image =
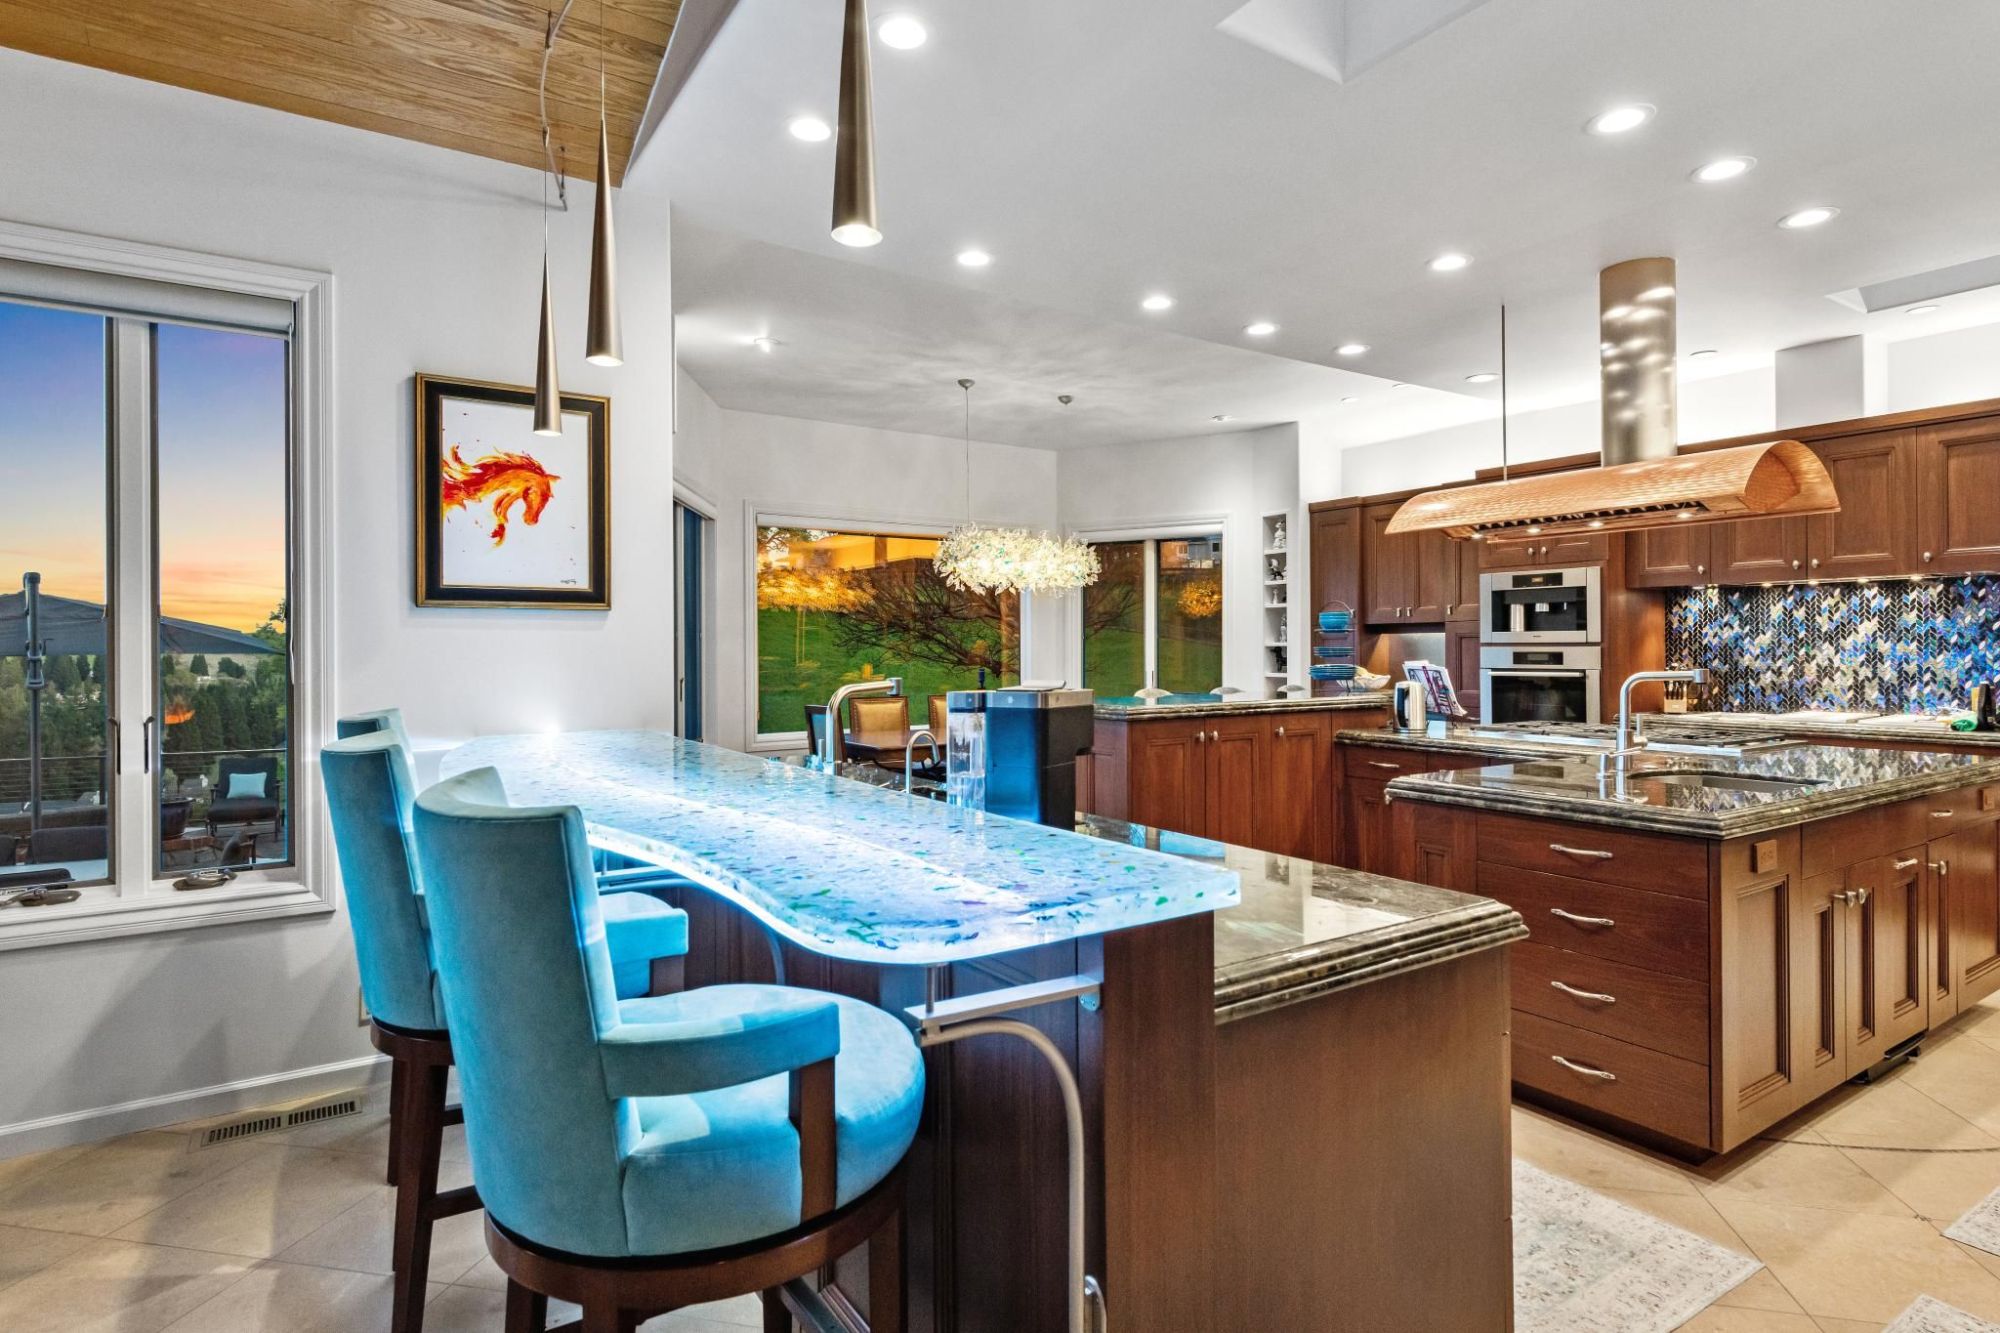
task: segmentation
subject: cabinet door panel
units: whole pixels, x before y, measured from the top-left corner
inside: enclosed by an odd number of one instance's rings
[[[1330,807],[1334,788],[1334,757],[1333,726],[1322,717],[1301,717],[1270,724],[1265,736],[1266,758],[1263,769],[1265,786],[1256,798],[1254,846],[1273,853],[1327,862],[1333,860],[1334,821]]]
[[[1480,542],[1466,540],[1452,542],[1456,575],[1456,589],[1451,604],[1447,609],[1447,618],[1470,618],[1476,620],[1479,610]]]
[[[1941,929],[1949,941],[1950,965],[1958,981],[1957,1005],[1962,1009],[2000,988],[2000,824],[1987,823],[1932,845],[1932,864],[1945,863],[1943,899],[1948,905],[1948,930]]]
[[[1431,531],[1418,534],[1410,543],[1411,553],[1415,558],[1415,574],[1408,619],[1417,623],[1435,623],[1444,621],[1449,613],[1447,608],[1455,599],[1458,570],[1454,542],[1442,532]]]
[[[1790,914],[1792,936],[1790,977],[1793,1098],[1795,1110],[1842,1083],[1848,1074],[1845,1050],[1845,1014],[1847,954],[1843,945],[1841,908],[1836,895],[1845,888],[1845,872],[1835,871],[1803,879]]]
[[[1602,534],[1571,534],[1549,538],[1539,548],[1539,563],[1546,565],[1579,566],[1604,563],[1609,559],[1610,537]]]
[[[1413,601],[1414,563],[1412,557],[1412,536],[1387,536],[1385,529],[1400,507],[1396,502],[1368,506],[1363,512],[1362,551],[1364,620],[1370,624],[1402,624],[1407,618],[1407,609]]]
[[[1815,577],[1883,577],[1916,572],[1921,566],[1916,552],[1913,450],[1909,431],[1879,433],[1826,442],[1815,447],[1831,477],[1842,506],[1840,513],[1808,519],[1808,574]]]
[[[1640,530],[1627,535],[1627,585],[1636,588],[1652,588],[1697,586],[1711,582],[1713,524],[1681,524],[1671,527]]]
[[[1476,721],[1484,718],[1481,691],[1479,628],[1477,621],[1468,620],[1447,623],[1445,665],[1450,672],[1461,704]]]
[[[1260,791],[1269,787],[1263,776],[1265,721],[1254,718],[1226,719],[1196,732],[1207,739],[1197,742],[1206,764],[1206,803],[1204,836],[1244,847],[1258,847],[1257,819]]]
[[[1928,1020],[1924,918],[1925,875],[1921,849],[1860,863],[1848,870],[1849,892],[1867,891],[1858,901],[1848,906],[1858,965],[1850,983],[1850,994],[1861,1005],[1860,1021],[1851,1024],[1853,1040],[1848,1063],[1849,1074],[1859,1073],[1900,1042],[1924,1030]]]
[[[1734,583],[1794,580],[1804,570],[1807,558],[1807,531],[1803,519],[1746,519],[1712,524],[1713,578],[1709,582]]]
[[[1933,1027],[1956,1015],[1960,1008],[1961,969],[1959,942],[1955,937],[1959,912],[1954,906],[1950,880],[1953,860],[1959,859],[1959,840],[1955,837],[1930,842],[1926,855],[1927,958],[1926,963],[1928,1018]]]
[[[1925,571],[1946,574],[2000,571],[2000,420],[1989,418],[1926,430],[1918,435],[1920,567]]]
[[[1478,560],[1481,570],[1510,569],[1536,565],[1539,561],[1540,544],[1526,541],[1503,541],[1488,539],[1475,543],[1479,547]]]
[[[1206,752],[1196,738],[1199,728],[1191,722],[1172,720],[1133,725],[1129,728],[1128,757],[1130,798],[1127,817],[1133,822],[1196,836],[1206,836],[1205,801]]]
[[[1352,868],[1379,874],[1392,874],[1388,802],[1386,798],[1386,781],[1358,779],[1350,775],[1345,783],[1346,807],[1344,829],[1348,862]]]

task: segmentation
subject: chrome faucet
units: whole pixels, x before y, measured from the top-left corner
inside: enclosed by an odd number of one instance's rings
[[[846,757],[845,733],[841,723],[841,707],[848,698],[858,695],[885,694],[895,698],[903,696],[903,681],[899,676],[877,680],[846,683],[837,688],[830,699],[827,708],[826,737],[816,756],[817,762],[809,763],[809,767],[830,771]]]
[[[906,743],[904,762],[904,792],[913,792],[915,772],[913,761],[915,747],[920,739],[927,744],[930,756],[929,763],[933,767],[939,762],[940,752],[937,736],[927,727],[920,727],[911,732]]]
[[[1709,684],[1711,673],[1706,667],[1684,670],[1646,671],[1634,673],[1621,686],[1615,747],[1599,756],[1600,776],[1613,763],[1644,749],[1644,737],[1635,732],[1631,711],[1631,692],[1635,684],[1650,682],[1684,682],[1701,685]]]

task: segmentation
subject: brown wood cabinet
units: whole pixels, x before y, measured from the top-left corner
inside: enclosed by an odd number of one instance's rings
[[[1093,744],[1094,810],[1102,815],[1269,852],[1327,862],[1339,860],[1342,805],[1335,735],[1344,728],[1381,726],[1387,716],[1381,709],[1303,709],[1211,718],[1099,719]]]
[[[1521,541],[1488,540],[1472,544],[1479,548],[1478,560],[1482,569],[1518,568],[1532,566],[1552,566],[1563,567],[1604,563],[1609,558],[1611,537],[1603,535],[1568,534]]]
[[[1917,533],[1916,461],[1913,431],[1885,431],[1814,444],[1833,481],[1842,505],[1840,513],[1807,518],[1807,573],[1822,578],[1886,577],[1917,572],[1919,567]]]
[[[1915,434],[1919,564],[1923,572],[1962,574],[2000,570],[2000,416],[1919,429]]]
[[[1639,530],[1627,535],[1627,585],[1633,588],[1657,588],[1697,586],[1714,581],[1710,572],[1715,563],[1711,550],[1713,534],[1721,524],[1682,524],[1677,526]]]
[[[1400,499],[1372,503],[1361,509],[1361,604],[1367,625],[1439,624],[1456,615],[1476,613],[1478,556],[1465,548],[1476,544],[1456,541],[1439,531],[1389,535],[1385,530],[1403,504]]]
[[[1792,581],[1803,576],[1807,557],[1807,520],[1792,518],[1739,520],[1711,525],[1712,576],[1701,581],[1728,584]]]

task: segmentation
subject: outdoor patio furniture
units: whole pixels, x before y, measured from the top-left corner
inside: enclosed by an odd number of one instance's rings
[[[218,762],[218,775],[207,817],[211,828],[218,824],[277,823],[281,809],[277,758],[272,756],[225,755]],[[246,780],[236,781],[240,774]],[[255,780],[261,775],[261,785]]]
[[[823,704],[806,704],[803,709],[805,716],[809,755],[819,756],[827,746],[827,706]]]
[[[29,837],[29,862],[35,864],[105,860],[108,856],[108,830],[100,824],[94,827],[44,828],[36,830]]]

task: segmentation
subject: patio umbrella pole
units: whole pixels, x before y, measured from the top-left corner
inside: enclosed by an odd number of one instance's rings
[[[40,573],[31,571],[23,574],[26,631],[25,658],[25,683],[28,694],[27,744],[29,765],[29,828],[31,833],[38,829],[41,815],[42,791],[41,748],[40,739],[42,692],[46,686],[45,669],[45,645],[40,636]]]

